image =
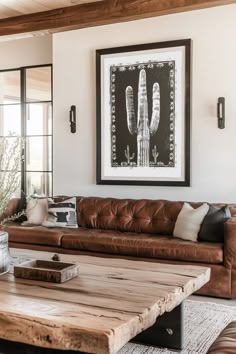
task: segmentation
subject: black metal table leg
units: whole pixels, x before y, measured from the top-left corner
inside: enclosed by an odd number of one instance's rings
[[[60,350],[52,349],[42,348],[22,343],[13,342],[1,339],[0,340],[0,353],[7,354],[86,354],[81,352],[75,351]]]
[[[132,341],[142,344],[150,345],[154,346],[167,347],[167,348],[180,350],[183,349],[183,304],[181,304],[175,308],[170,312],[165,312],[162,316],[158,317],[154,325],[152,326],[135,337]]]

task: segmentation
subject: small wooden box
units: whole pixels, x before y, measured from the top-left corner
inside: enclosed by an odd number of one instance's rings
[[[79,265],[72,263],[66,263],[59,261],[36,260],[33,260],[22,263],[19,265],[14,266],[14,276],[20,278],[35,280],[45,281],[57,283],[62,283],[77,276],[79,272]]]

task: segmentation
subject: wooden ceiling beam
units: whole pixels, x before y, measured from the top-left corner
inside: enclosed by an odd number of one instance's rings
[[[236,3],[236,0],[106,0],[95,2],[47,11],[14,17],[4,19],[0,20],[0,36],[31,32],[53,32],[90,27],[128,21],[180,12]]]

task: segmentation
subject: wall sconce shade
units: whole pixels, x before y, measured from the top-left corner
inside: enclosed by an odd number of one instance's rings
[[[220,97],[218,98],[217,109],[218,126],[218,128],[223,129],[225,128],[225,99],[224,97]]]
[[[75,133],[76,131],[76,106],[74,105],[72,105],[69,114],[70,112],[69,117],[70,123],[71,133]]]

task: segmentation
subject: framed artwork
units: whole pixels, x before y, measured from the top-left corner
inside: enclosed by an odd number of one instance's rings
[[[190,186],[190,61],[191,39],[181,40],[96,50],[97,117],[97,184],[155,185],[170,186]]]

